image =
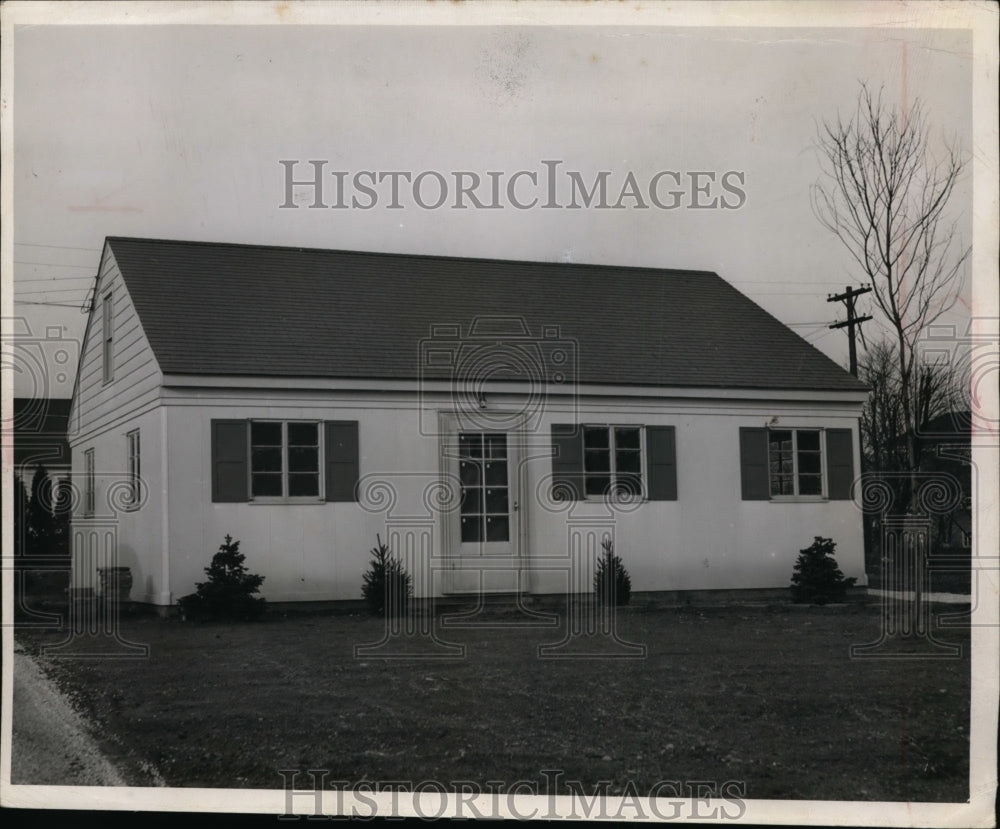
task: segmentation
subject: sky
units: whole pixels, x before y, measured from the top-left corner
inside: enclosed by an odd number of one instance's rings
[[[14,29],[13,81],[5,89],[12,103],[13,164],[13,315],[22,331],[72,343],[83,337],[86,302],[105,237],[111,235],[551,261],[567,261],[715,271],[838,362],[847,365],[847,332],[828,328],[844,311],[826,297],[865,280],[840,242],[821,225],[810,207],[810,187],[820,175],[815,139],[821,121],[852,113],[863,80],[897,104],[922,99],[936,141],[954,141],[968,157],[973,153],[972,33],[962,28],[688,26],[637,15],[639,25],[413,25],[31,25]],[[611,205],[631,173],[645,195],[658,171],[678,174],[659,180],[661,203],[680,202],[673,210],[624,198],[621,209],[513,207],[505,186],[522,169],[545,181],[547,162],[559,161],[556,202],[570,203],[570,171],[588,187],[606,170]],[[389,208],[389,180],[378,185],[376,206],[361,208],[371,199],[350,184],[358,171],[426,173],[418,198],[426,205],[436,201],[438,172],[449,186],[448,201],[438,209],[422,208],[404,180],[398,209]],[[335,202],[333,171],[346,171],[346,209],[311,209],[313,190],[297,186],[287,207],[284,159],[298,180],[312,176],[308,160],[324,161],[324,204]],[[454,208],[454,172],[473,171],[485,183],[475,192],[489,204],[489,170],[499,175],[501,209]],[[965,245],[972,241],[972,175],[964,175],[949,205]],[[50,364],[43,393],[62,398],[72,393],[73,371]],[[522,175],[513,193],[521,202],[546,193]],[[951,320],[962,326],[971,295],[969,278]],[[15,393],[30,393],[25,376],[16,376]]]

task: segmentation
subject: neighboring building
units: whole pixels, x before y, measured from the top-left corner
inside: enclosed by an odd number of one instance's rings
[[[67,431],[67,426],[71,400],[67,399],[36,398],[14,398],[14,424],[13,433],[15,473],[29,486],[35,470],[43,465],[52,479],[63,479],[69,476],[71,460]]]
[[[92,585],[111,548],[133,574],[133,600],[168,606],[190,591],[227,533],[239,540],[249,569],[264,576],[263,595],[272,601],[357,599],[376,533],[388,537],[413,574],[417,596],[519,590],[540,594],[591,590],[593,557],[610,534],[639,591],[787,587],[796,557],[818,535],[835,539],[840,569],[864,583],[861,515],[850,494],[859,461],[858,418],[866,390],[862,384],[713,273],[117,238],[106,239],[71,412],[73,470],[83,489],[74,523],[75,585]]]

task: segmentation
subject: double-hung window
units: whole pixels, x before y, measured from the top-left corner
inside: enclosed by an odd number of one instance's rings
[[[855,481],[854,442],[852,429],[839,427],[809,428],[763,426],[765,427],[739,427],[740,477],[742,500],[767,500],[779,502],[830,500],[849,500],[853,498]]]
[[[584,491],[586,495],[598,497],[613,494],[620,496],[640,497],[643,491],[642,480],[641,426],[625,426],[585,425],[583,429],[584,463]]]
[[[128,508],[133,509],[138,509],[141,501],[140,478],[141,473],[140,464],[140,434],[138,429],[127,432],[127,472],[129,489],[128,494]]]
[[[83,507],[85,516],[94,516],[96,505],[96,496],[95,463],[94,449],[90,448],[84,452],[84,492]]]
[[[102,337],[102,349],[103,383],[109,383],[113,378],[114,367],[113,362],[113,294],[109,292],[103,296],[101,307]]]
[[[553,424],[551,428],[553,447],[552,470],[552,496],[554,501],[610,498],[614,499],[654,501],[677,501],[678,495],[675,427],[671,425]]]
[[[250,478],[252,498],[292,498],[319,499],[321,491],[320,470],[320,430],[318,421],[250,421]]]
[[[823,462],[820,431],[813,429],[768,429],[768,466],[771,497],[790,496],[823,496]]]

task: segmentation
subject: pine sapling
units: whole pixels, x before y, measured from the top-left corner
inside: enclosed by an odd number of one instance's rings
[[[803,603],[824,604],[828,602],[839,602],[843,600],[847,590],[855,584],[856,577],[845,578],[835,561],[833,554],[836,546],[832,539],[816,536],[812,545],[801,551],[795,565],[790,587],[794,602]]]
[[[609,538],[605,538],[602,542],[602,552],[597,561],[594,576],[594,589],[597,602],[601,605],[609,607],[628,605],[631,595],[631,582],[630,577],[620,557],[614,553],[613,541]]]
[[[372,614],[382,616],[399,616],[405,613],[412,593],[412,580],[400,561],[392,554],[388,546],[382,542],[377,533],[377,546],[371,549],[372,558],[368,570],[363,576],[362,594]]]

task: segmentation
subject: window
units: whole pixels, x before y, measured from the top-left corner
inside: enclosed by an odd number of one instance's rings
[[[551,428],[553,448],[552,473],[552,496],[554,500],[578,500],[604,497],[608,495],[641,498],[650,501],[677,501],[677,483],[675,430],[673,426],[641,425],[553,424]]]
[[[768,430],[768,467],[771,496],[814,496],[821,497],[823,493],[822,454],[819,430],[787,429],[783,430]]]
[[[129,490],[128,497],[128,508],[133,509],[138,509],[140,505],[141,494],[140,471],[140,435],[139,430],[134,430],[127,433],[127,470]]]
[[[112,293],[110,292],[104,295],[102,302],[102,348],[103,370],[103,382],[108,384],[113,378],[113,312]]]
[[[803,429],[797,428],[776,429],[764,427],[740,427],[739,432],[740,468],[742,500],[817,500],[823,498],[831,500],[851,500],[854,493],[854,441],[852,428]]]
[[[216,503],[262,502],[298,499],[304,501],[357,502],[360,459],[357,421],[309,421],[247,420],[211,420],[211,455],[212,501]]]
[[[641,437],[641,427],[631,426],[583,426],[584,459],[584,491],[586,496],[602,496],[614,493],[620,496],[638,497],[642,495]]]
[[[88,516],[94,515],[96,503],[95,462],[93,449],[89,449],[84,452],[84,475],[85,479],[84,490],[84,514]]]
[[[320,494],[320,459],[319,426],[318,422],[278,421],[250,421],[250,447],[251,497],[306,498],[318,499]]]

